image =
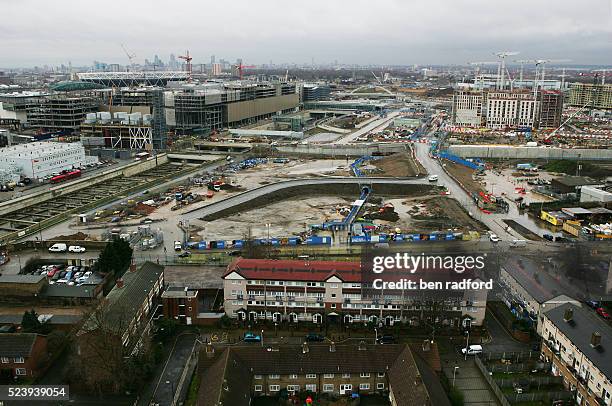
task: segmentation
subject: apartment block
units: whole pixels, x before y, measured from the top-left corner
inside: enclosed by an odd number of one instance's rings
[[[486,127],[494,129],[503,129],[509,127],[533,127],[536,122],[538,110],[538,104],[537,100],[531,92],[492,91],[487,94],[486,101]]]
[[[597,84],[573,83],[570,88],[568,103],[573,106],[582,107],[589,107],[599,109],[612,109],[612,84]]]
[[[224,275],[224,308],[227,315],[242,321],[256,322],[260,320],[294,323],[305,322],[317,324],[328,323],[374,323],[391,326],[398,321],[416,325],[426,321],[439,323],[443,326],[458,327],[481,326],[484,319],[487,296],[487,290],[476,290],[433,292],[423,295],[422,291],[372,289],[372,285],[363,274],[359,262],[310,261],[288,260],[266,260],[238,258],[229,265]]]
[[[542,354],[545,360],[552,363],[552,373],[556,376],[563,376],[565,386],[575,393],[575,404],[583,406],[599,406],[612,404],[612,353],[611,349],[612,341],[612,327],[606,322],[600,318],[590,309],[568,303],[550,310],[544,313],[542,332],[543,339]]]
[[[46,131],[61,131],[67,133],[71,133],[79,129],[81,124],[88,113],[97,111],[101,102],[98,98],[91,96],[73,96],[53,95],[41,99],[39,105],[29,108],[27,112],[28,122],[32,127]]]
[[[537,127],[541,129],[555,129],[561,126],[561,120],[563,109],[563,101],[564,97],[562,91],[550,90],[543,90],[538,93],[539,111],[537,122]]]
[[[484,115],[484,106],[485,94],[481,91],[459,90],[453,95],[452,114],[452,122],[457,125],[479,127],[483,125]]]

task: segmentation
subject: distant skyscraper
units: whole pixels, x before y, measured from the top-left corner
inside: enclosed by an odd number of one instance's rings
[[[210,61],[211,65],[214,65],[216,63],[216,59],[215,55],[212,55]]]
[[[170,54],[169,65],[170,68],[172,69],[176,69],[178,64],[176,58],[175,54]]]

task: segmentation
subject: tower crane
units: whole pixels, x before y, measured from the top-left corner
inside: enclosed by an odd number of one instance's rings
[[[499,78],[498,89],[502,89],[502,91],[505,87],[505,58],[509,56],[513,56],[519,54],[519,52],[511,51],[501,51],[493,54],[502,60],[501,61],[499,70],[500,72]]]
[[[474,76],[474,82],[476,86],[476,81],[478,76],[480,72],[480,67],[483,65],[497,65],[498,67],[498,77],[499,75],[499,64],[501,64],[497,61],[493,62],[490,61],[486,62],[468,62],[468,65],[472,66],[476,66]],[[482,81],[481,82],[480,90],[483,90],[482,89],[484,85]]]
[[[191,62],[193,58],[190,55],[188,50],[187,50],[185,55],[179,55],[178,58],[181,59],[185,60],[186,64],[186,68],[188,75],[188,82],[191,82],[192,72],[192,66]]]
[[[136,54],[134,53],[130,53],[126,48],[124,44],[122,42],[121,46],[124,52],[128,58],[130,63],[130,67],[134,65],[134,60],[136,56]]]
[[[601,84],[604,85],[606,80],[606,76],[608,75],[608,72],[612,72],[612,69],[595,69],[597,70],[592,70],[592,72],[602,72],[601,77]]]
[[[234,65],[237,70],[239,75],[239,79],[242,80],[243,76],[243,70],[245,69],[252,68],[256,68],[256,66],[252,65],[243,65],[241,61],[239,64]]]

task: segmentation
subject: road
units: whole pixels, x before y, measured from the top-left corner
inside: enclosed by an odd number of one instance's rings
[[[378,119],[370,123],[362,128],[339,139],[334,143],[339,144],[348,144],[352,142],[356,139],[373,131],[381,130],[387,127],[390,122],[401,113],[399,112],[390,112],[386,117]]]
[[[414,143],[417,158],[429,174],[438,174],[438,185],[445,186],[451,194],[467,211],[471,213],[494,233],[498,235],[503,240],[524,239],[519,233],[511,229],[508,230],[507,226],[503,222],[503,218],[508,216],[505,214],[483,214],[479,209],[476,204],[464,189],[442,169],[439,161],[431,156],[429,152],[429,144],[421,143]]]
[[[343,177],[331,177],[329,178],[312,178],[298,179],[278,182],[258,187],[227,198],[225,199],[183,214],[181,219],[184,221],[199,219],[219,212],[238,205],[246,203],[256,198],[264,196],[274,192],[289,188],[307,186],[313,185],[330,186],[341,184],[369,185],[374,184],[413,185],[420,185],[429,184],[425,178],[365,178]]]

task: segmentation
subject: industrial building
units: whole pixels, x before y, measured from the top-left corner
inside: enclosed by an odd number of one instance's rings
[[[0,170],[11,170],[11,168],[18,168],[23,176],[34,179],[39,179],[62,171],[85,166],[92,163],[97,162],[97,157],[85,156],[85,149],[81,143],[36,142],[7,147],[0,149]]]
[[[573,106],[584,107],[589,107],[599,109],[612,109],[612,84],[597,84],[573,83],[570,88],[568,103]]]
[[[0,94],[0,119],[12,119],[19,120],[19,122],[23,124],[28,121],[27,111],[31,109],[39,106],[43,98],[47,96],[47,93],[35,92],[15,92],[13,93],[4,93]]]
[[[27,115],[30,126],[45,131],[59,131],[63,133],[69,134],[79,129],[81,124],[88,113],[97,111],[101,102],[99,98],[89,95],[68,96],[62,95],[51,95],[40,100],[40,104],[27,110]]]

